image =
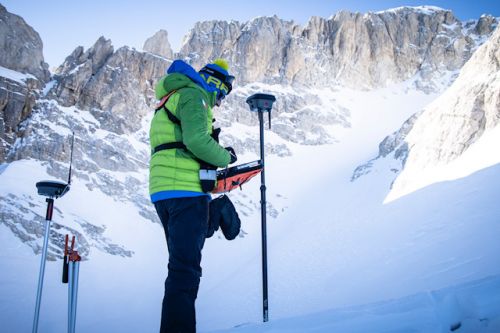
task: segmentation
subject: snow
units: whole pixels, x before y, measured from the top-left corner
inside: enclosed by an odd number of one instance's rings
[[[72,75],[78,72],[80,68],[86,65],[86,63],[83,63],[78,65],[69,72],[68,75]]]
[[[438,184],[391,204],[382,204],[395,174],[389,173],[378,173],[353,184],[348,181],[354,166],[376,154],[377,145],[385,135],[398,128],[407,117],[430,102],[435,96],[421,95],[402,86],[364,93],[353,91],[332,92],[333,96],[352,111],[352,130],[346,129],[336,135],[341,142],[337,145],[310,148],[293,147],[293,155],[286,164],[294,167],[292,172],[278,166],[285,163],[271,156],[266,161],[270,171],[265,173],[269,178],[268,190],[287,194],[290,209],[268,228],[269,248],[271,318],[278,319],[390,299],[402,299],[417,292],[423,293],[499,274],[496,254],[499,250],[491,236],[500,230],[495,218],[500,215],[496,206],[498,179],[492,182],[498,167],[453,183]],[[233,273],[219,286],[203,282],[198,303],[204,328],[209,330],[224,326],[228,327],[249,321],[258,322],[260,314],[260,257],[257,249],[253,259],[232,269]],[[312,324],[304,324],[299,328],[310,327],[313,332],[329,332],[333,330]],[[267,326],[253,327],[248,330],[265,331]],[[205,258],[216,255],[207,248]],[[284,320],[284,326],[276,326],[286,332],[289,328]],[[339,324],[332,318],[332,328]],[[464,194],[468,204],[462,204]],[[220,274],[210,270],[208,274]],[[388,323],[382,320],[381,327]]]
[[[443,28],[454,31],[455,30],[460,27],[458,22],[453,22],[455,23],[449,24],[442,23]]]
[[[7,68],[0,66],[0,76],[3,77],[10,79],[23,85],[27,84],[24,82],[28,79],[36,79],[36,77],[32,76],[34,75],[21,73]]]
[[[424,292],[398,299],[358,306],[328,310],[316,313],[275,320],[267,323],[253,323],[243,324],[233,329],[210,331],[214,333],[232,332],[236,333],[255,332],[277,333],[282,332],[298,333],[317,332],[375,332],[379,333],[390,332],[414,332],[437,333],[453,331],[459,328],[458,332],[473,333],[483,332],[495,333],[500,331],[500,277],[496,276],[457,286],[453,286],[434,291]]]
[[[79,312],[77,321],[81,331],[95,331],[94,327],[104,320],[120,317],[125,309],[129,314],[137,313],[137,316],[130,315],[130,319],[135,320],[137,324],[126,323],[130,332],[138,332],[140,322],[149,316],[146,309],[139,310],[141,298],[158,299],[156,287],[149,291],[141,287],[124,294],[125,289],[137,284],[140,274],[129,274],[132,266],[137,273],[147,270],[154,270],[158,263],[165,259],[162,254],[167,251],[162,238],[158,236],[158,226],[144,220],[133,206],[118,202],[98,191],[89,192],[76,177],[69,193],[55,202],[54,222],[75,227],[74,218],[83,217],[97,225],[106,224],[106,235],[112,236],[115,243],[122,244],[136,252],[133,261],[101,253],[95,250],[91,252],[91,260],[82,262],[80,267]],[[0,302],[1,319],[2,323],[10,322],[15,323],[9,331],[28,331],[31,327],[36,291],[39,263],[39,256],[34,256],[31,250],[17,239],[1,225],[2,248],[0,254],[0,269],[3,273],[1,277],[2,294],[15,302]],[[61,319],[66,312],[67,300],[67,285],[60,284],[61,262],[48,262],[46,272],[40,324],[40,332],[64,331],[66,323]],[[20,188],[37,206],[42,214],[45,210],[43,198],[36,195],[35,182],[42,179],[51,179],[39,162],[31,160],[13,162],[3,173],[0,192],[22,194],[19,190],[12,192],[6,188]],[[141,282],[151,286],[162,285],[163,274],[157,274],[149,280],[141,276]],[[95,313],[107,313],[106,317],[96,318]],[[138,301],[131,303],[129,297]],[[121,306],[116,307],[116,302],[121,302]],[[93,329],[86,329],[88,324]],[[152,326],[157,324],[152,320]]]
[[[500,152],[497,148],[500,137],[500,127],[496,127],[484,133],[479,140],[455,160],[445,165],[439,165],[421,170],[406,186],[404,190],[398,191],[391,191],[384,202],[389,202],[395,199],[419,189],[441,181],[450,181],[466,177],[485,168],[491,167],[500,163]]]
[[[42,91],[42,96],[46,96],[49,92],[55,85],[58,82],[55,80],[50,80],[45,86]]]
[[[430,15],[434,14],[436,12],[449,11],[449,10],[441,8],[442,7],[432,6],[401,6],[403,7],[398,7],[386,10],[376,12],[376,14],[393,13],[397,13],[401,11],[408,10],[418,12],[423,14]]]
[[[241,213],[245,236],[228,242],[218,233],[206,242],[203,257],[203,275],[197,305],[198,331],[206,332],[444,332],[460,326],[457,332],[498,332],[500,324],[500,245],[497,239],[500,232],[498,197],[500,193],[500,166],[494,144],[500,139],[499,129],[493,129],[476,142],[454,165],[450,165],[419,190],[385,203],[395,174],[386,167],[381,167],[355,181],[350,181],[354,168],[377,155],[379,142],[387,135],[397,130],[406,119],[433,101],[439,94],[426,94],[413,89],[410,81],[374,91],[359,91],[341,88],[317,90],[324,103],[337,103],[349,109],[351,128],[331,127],[339,143],[320,146],[304,146],[286,142],[293,155],[286,157],[266,156],[267,196],[280,215],[268,219],[270,322],[261,325],[261,258],[260,211],[254,209],[260,201],[259,180],[253,180],[240,191],[229,193]],[[105,229],[104,236],[135,254],[130,258],[109,255],[95,247],[81,265],[77,328],[80,332],[158,332],[164,279],[167,271],[167,251],[162,227],[143,218],[135,205],[108,196],[97,189],[89,191],[82,179],[74,178],[70,193],[55,202],[57,210],[53,220],[73,228],[81,218]],[[0,223],[0,322],[10,332],[26,332],[31,328],[40,258]],[[0,166],[0,195],[14,194],[41,215],[45,210],[45,200],[36,194],[35,182],[50,178],[43,163],[32,160],[22,160]],[[47,263],[39,332],[65,331],[66,326],[67,286],[60,283],[61,261]],[[72,107],[62,109],[77,120],[94,126],[98,121],[87,112]],[[257,135],[258,129],[234,123],[226,132],[248,137]],[[148,149],[140,138],[147,132],[145,120],[143,130],[128,141],[134,149]],[[147,169],[140,173],[110,173],[110,177],[126,181],[128,176],[146,180]],[[289,88],[256,84],[264,92],[289,92]],[[266,130],[266,142],[283,143],[283,139]],[[255,153],[239,156],[242,163],[256,159]],[[114,140],[107,131],[97,130],[96,135]],[[390,166],[391,159],[380,161]]]
[[[172,62],[175,60],[173,59],[165,58],[165,57],[152,53],[148,51],[146,51],[142,49],[141,48],[140,52],[148,53],[151,56],[155,58],[161,59],[162,60],[166,60]]]

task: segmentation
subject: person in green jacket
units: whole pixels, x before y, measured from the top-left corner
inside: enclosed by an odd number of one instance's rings
[[[223,148],[218,142],[219,129],[214,130],[212,108],[220,105],[225,96],[230,93],[234,77],[229,75],[227,61],[218,58],[197,72],[188,64],[180,60],[174,61],[167,71],[167,75],[160,79],[155,88],[156,98],[161,101],[152,120],[150,130],[150,141],[152,153],[150,164],[149,186],[150,196],[164,228],[169,253],[168,274],[165,283],[165,292],[162,307],[160,333],[173,332],[196,332],[195,306],[201,275],[201,254],[208,228],[209,208],[210,197],[208,193],[215,185],[215,169],[235,162],[237,158],[232,147]]]

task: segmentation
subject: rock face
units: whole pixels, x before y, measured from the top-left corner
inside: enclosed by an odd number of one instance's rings
[[[0,163],[5,162],[18,135],[17,129],[20,122],[28,118],[31,114],[38,94],[36,89],[39,85],[39,81],[32,76],[20,75],[20,73],[11,71],[9,77],[0,76]]]
[[[38,34],[20,17],[10,13],[0,4],[0,60],[0,163],[5,162],[15,140],[17,136],[16,130],[19,123],[29,117],[38,95],[38,91],[49,79],[50,75],[47,64],[43,61],[42,42]]]
[[[47,96],[56,100],[65,107],[74,106],[82,110],[87,110],[100,121],[102,128],[118,134],[133,133],[141,127],[141,120],[145,115],[150,114],[154,104],[154,84],[165,72],[171,62],[153,54],[140,52],[124,47],[115,52],[110,41],[102,37],[88,50],[84,51],[82,47],[76,48],[73,52],[57,70],[54,78],[56,82]],[[323,144],[334,142],[335,138],[328,134],[324,127],[330,125],[350,126],[348,118],[349,112],[333,100],[325,102],[323,98],[305,89],[290,89],[285,93],[276,87],[266,86],[264,89],[274,92],[278,98],[273,114],[273,131],[286,140],[307,145]],[[258,90],[261,86],[251,86],[235,90],[226,100],[222,109],[217,111],[219,120],[229,126],[233,121],[254,126],[258,120],[248,111],[247,106],[240,103],[247,95]],[[254,151],[258,145],[254,142],[234,138],[231,143],[245,151]],[[269,149],[283,155],[290,153],[282,146]]]
[[[373,159],[364,164],[359,166],[355,169],[351,178],[351,182],[362,176],[371,172],[374,164],[380,159],[392,155],[397,160],[401,161],[401,166],[397,169],[393,169],[393,171],[398,172],[404,167],[408,153],[408,145],[405,140],[407,136],[412,129],[415,123],[421,114],[423,112],[418,112],[405,121],[399,130],[384,138],[384,139],[379,145],[379,153],[376,158]]]
[[[142,50],[158,55],[167,59],[173,59],[174,55],[173,50],[172,52],[171,46],[168,39],[168,32],[164,30],[160,30],[151,37],[146,40]]]
[[[73,51],[71,55],[66,58],[63,64],[56,69],[55,78],[58,82],[50,92],[49,97],[56,97],[59,103],[64,106],[70,106],[75,105],[82,95],[86,85],[96,74],[103,66],[109,57],[113,54],[114,50],[110,40],[101,37],[91,48],[84,52],[83,47],[79,46]]]
[[[457,79],[448,90],[422,112],[416,115],[406,122],[401,129],[385,139],[381,144],[379,158],[387,156],[394,153],[393,157],[401,161],[400,174],[393,184],[393,191],[408,192],[410,180],[415,178],[415,174],[424,170],[449,163],[458,157],[482,136],[485,131],[496,126],[500,123],[500,27],[497,27],[490,39],[476,51],[469,61],[464,65]]]
[[[485,15],[481,16],[474,28],[474,32],[478,35],[480,35],[480,36],[492,33],[498,23],[496,19],[493,17],[489,15]]]
[[[81,109],[88,110],[100,120],[105,128],[119,134],[135,132],[140,128],[142,118],[149,113],[154,102],[154,83],[163,75],[170,62],[150,54],[123,47],[114,52],[111,41],[101,37],[89,50],[84,51],[82,47],[76,48],[73,52],[57,70],[55,77],[57,82],[50,91],[48,96],[55,99],[63,106],[76,106]]]
[[[111,254],[124,257],[131,257],[133,252],[125,249],[119,245],[112,243],[103,235],[106,227],[96,226],[81,218],[74,221],[78,224],[77,228],[71,228],[53,221],[49,242],[50,242],[47,260],[52,261],[62,259],[64,254],[65,234],[75,235],[78,239],[79,245],[78,251],[84,260],[88,258],[91,248],[94,247]],[[4,196],[0,196],[0,200],[6,204],[5,209],[0,210],[0,222],[10,229],[23,243],[31,247],[35,254],[40,254],[43,248],[38,240],[44,237],[44,225],[45,217],[36,212],[44,212],[44,206],[36,204],[30,204],[27,208],[23,203],[26,198],[19,197],[11,193]],[[54,210],[54,217],[60,220],[64,219],[63,213],[56,208]],[[36,202],[36,198],[30,197],[31,202]]]
[[[459,69],[470,56],[477,46],[474,35],[487,36],[498,22],[491,16],[483,16],[472,29],[468,30],[453,16],[452,12],[434,7],[403,7],[383,12],[362,14],[358,13],[341,12],[328,19],[314,17],[303,27],[276,17],[261,17],[243,24],[236,22],[211,21],[196,24],[185,39],[180,55],[190,60],[193,65],[199,67],[217,57],[224,57],[228,59],[240,85],[256,81],[274,83],[316,86],[340,84],[355,87],[373,88],[408,79],[418,73],[426,83],[439,75],[440,71]],[[423,84],[422,88],[430,89],[433,85]]]
[[[38,33],[31,27],[20,17],[10,13],[0,3],[0,47],[2,51],[0,54],[0,66],[8,68],[18,72],[31,74],[39,80],[46,83],[50,78],[50,74],[48,70],[48,64],[44,62],[43,53],[43,44]]]
[[[72,131],[75,135],[73,158],[73,175],[88,192],[98,190],[111,197],[132,202],[137,206],[142,215],[154,222],[154,212],[145,193],[139,189],[148,183],[145,175],[137,176],[141,170],[146,170],[149,157],[145,133],[139,133],[134,136],[121,136],[103,128],[98,120],[90,112],[80,110],[74,106],[70,107],[62,107],[54,100],[39,100],[35,106],[31,118],[21,124],[19,130],[21,134],[17,147],[11,154],[10,159],[15,160],[32,159],[44,162],[47,174],[56,179],[68,179],[68,162],[70,158]],[[60,211],[57,220],[66,223],[58,225],[51,235],[51,243],[56,245],[49,250],[52,258],[60,257],[64,233],[76,234],[84,254],[88,253],[91,246],[111,254],[130,257],[133,251],[116,244],[110,239],[104,236],[105,226],[98,225],[80,216],[76,218],[72,215],[64,216]],[[43,207],[30,204],[41,200],[34,198],[10,194],[1,198],[1,202],[7,202],[10,208],[0,209],[0,223],[4,223],[9,228],[26,243],[37,253],[40,249],[39,239],[44,235],[41,229],[43,218],[39,213],[44,211]],[[21,212],[33,210],[34,217]],[[123,181],[116,180],[116,175],[123,175]],[[135,136],[143,139],[137,140]]]
[[[284,91],[281,86],[256,84],[237,89],[226,98],[221,110],[217,110],[218,119],[226,129],[234,123],[247,125],[256,128],[258,124],[257,116],[253,113],[248,111],[248,106],[242,103],[247,97],[260,91],[265,91],[274,95],[278,99],[273,106],[271,121],[272,125],[270,130],[286,141],[307,145],[317,145],[337,142],[325,127],[329,126],[350,127],[350,111],[344,107],[332,96],[327,92],[323,95],[319,95],[317,90],[294,88],[290,87]],[[254,144],[239,144],[246,140],[234,138],[233,144],[244,151],[256,151],[258,144],[256,140]],[[269,151],[275,151],[284,156],[290,153],[282,148],[274,147]]]

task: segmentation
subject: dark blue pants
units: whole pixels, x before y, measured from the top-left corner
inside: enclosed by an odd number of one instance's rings
[[[196,332],[195,303],[197,296],[201,274],[201,252],[204,244],[208,226],[208,218],[209,196],[199,196],[198,197],[178,198],[162,200],[155,203],[156,210],[164,227],[169,254],[168,275],[165,284],[165,292],[162,307],[162,311],[160,333],[189,333]]]

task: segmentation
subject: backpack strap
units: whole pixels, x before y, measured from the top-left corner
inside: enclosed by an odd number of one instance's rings
[[[174,90],[162,98],[158,105],[155,108],[155,113],[163,109],[165,110],[168,117],[170,121],[179,126],[181,126],[180,120],[166,107],[166,105],[169,99],[177,90]],[[161,144],[153,148],[151,153],[154,154],[158,152],[163,150],[176,149],[182,149],[187,150],[186,146],[182,142],[178,141],[179,142],[172,142]]]
[[[163,108],[167,102],[170,97],[176,92],[178,91],[176,90],[172,90],[172,91],[163,97],[160,101],[155,108],[155,112],[156,112]]]
[[[158,105],[155,108],[155,113],[163,109],[164,109],[166,113],[169,120],[176,125],[181,126],[181,122],[166,106],[168,99],[178,90],[174,90],[162,98]],[[163,150],[172,149],[183,149],[188,151],[187,147],[181,142],[171,142],[167,143],[161,144],[157,146],[152,150],[152,154]],[[218,137],[220,132],[220,128],[218,128],[213,130],[212,136],[218,143],[219,141]],[[199,163],[203,165],[203,166],[208,164],[199,159],[195,158]],[[208,165],[212,168],[214,166]]]
[[[159,151],[171,149],[187,149],[185,145],[181,142],[171,142],[169,143],[161,144],[157,146],[153,149],[152,154],[153,154]]]
[[[163,97],[155,109],[155,113],[163,109],[165,110],[170,121],[177,125],[181,125],[180,121],[166,106],[168,99],[178,90],[174,90],[170,92],[170,93]]]

